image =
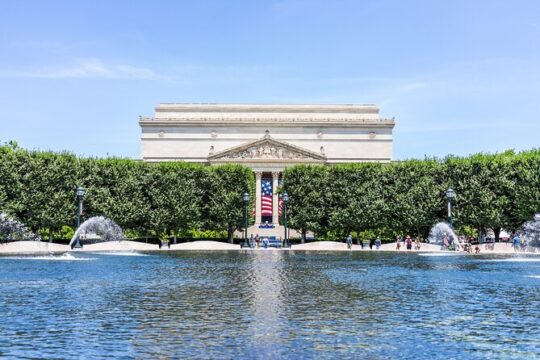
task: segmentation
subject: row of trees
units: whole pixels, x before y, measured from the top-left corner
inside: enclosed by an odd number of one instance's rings
[[[178,233],[194,229],[213,229],[227,231],[228,239],[232,241],[233,232],[243,225],[242,196],[243,192],[254,193],[254,181],[252,172],[247,168],[236,165],[228,165],[213,167],[179,162],[159,163],[146,163],[132,160],[112,158],[106,159],[80,158],[68,153],[26,151],[11,143],[0,148],[0,210],[21,221],[34,231],[58,237],[63,227],[75,225],[76,207],[75,187],[80,186],[85,188],[84,208],[85,216],[103,215],[113,220],[134,237],[174,234],[175,240]]]
[[[290,195],[289,210],[289,224],[291,228],[299,229],[305,237],[306,231],[313,231],[318,238],[338,238],[352,232],[361,237],[380,236],[384,238],[390,238],[407,233],[426,237],[432,225],[447,218],[446,189],[451,188],[455,189],[456,197],[453,205],[454,221],[459,232],[474,236],[478,231],[493,230],[497,239],[502,228],[510,230],[518,229],[524,221],[530,220],[536,212],[540,212],[540,149],[518,153],[511,151],[493,155],[479,154],[468,157],[448,157],[442,160],[433,159],[404,161],[387,164],[369,163],[328,166],[298,166],[287,169],[284,175],[284,189]]]
[[[289,227],[300,230],[304,237],[309,230],[319,238],[341,238],[352,232],[361,237],[380,236],[387,239],[407,233],[426,236],[433,224],[446,218],[446,189],[455,189],[454,220],[459,232],[473,236],[477,230],[493,229],[497,238],[502,228],[514,230],[540,210],[540,149],[517,153],[510,151],[493,155],[480,154],[467,157],[450,157],[443,159],[413,160],[386,164],[368,163],[327,166],[297,166],[286,169],[281,190],[289,193],[288,213]],[[117,222],[130,237],[157,236],[193,236],[194,231],[222,231],[231,241],[234,231],[243,227],[243,209],[242,194],[247,191],[254,202],[254,180],[252,170],[239,165],[207,166],[180,162],[148,163],[133,160],[113,158],[103,159],[79,158],[69,153],[26,151],[12,143],[0,146],[0,211],[24,223],[33,231],[58,237],[63,227],[74,227],[76,214],[75,188],[80,185],[86,189],[84,208],[86,216],[103,215]]]

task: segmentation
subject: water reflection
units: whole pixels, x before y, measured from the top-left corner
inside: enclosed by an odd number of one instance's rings
[[[249,252],[246,273],[246,284],[250,292],[247,310],[251,315],[246,333],[246,350],[250,353],[266,357],[279,355],[279,348],[275,345],[281,343],[285,338],[283,316],[283,285],[287,280],[283,258],[284,258],[284,251],[267,251]]]

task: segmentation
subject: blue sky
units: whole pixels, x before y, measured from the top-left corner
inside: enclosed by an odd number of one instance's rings
[[[0,0],[0,141],[14,140],[28,149],[68,150],[80,155],[140,157],[138,115],[152,115],[154,106],[161,102],[314,103],[373,103],[379,105],[383,117],[396,117],[394,157],[400,159],[500,151],[511,148],[519,150],[540,146],[540,1],[381,0],[197,1],[50,1]]]

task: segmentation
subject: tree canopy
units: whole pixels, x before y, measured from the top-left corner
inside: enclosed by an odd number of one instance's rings
[[[517,152],[509,151],[498,154],[478,154],[466,157],[450,156],[444,159],[411,160],[388,163],[364,163],[333,165],[298,165],[285,169],[281,191],[287,191],[290,199],[288,206],[288,225],[305,236],[309,230],[318,237],[341,237],[351,232],[366,233],[387,238],[407,233],[426,236],[432,224],[446,219],[446,189],[453,188],[456,194],[453,206],[454,223],[457,229],[493,229],[497,237],[501,229],[515,230],[540,211],[540,150]],[[252,223],[251,209],[254,203],[255,183],[252,169],[239,165],[210,166],[181,162],[148,163],[135,160],[114,158],[80,158],[72,154],[24,150],[11,142],[0,147],[0,211],[26,224],[32,230],[42,234],[65,233],[65,226],[74,227],[76,220],[76,186],[85,187],[84,217],[101,215],[114,220],[128,233],[173,236],[190,232],[226,231],[230,242],[235,231],[244,228],[243,192],[250,194],[249,215]]]

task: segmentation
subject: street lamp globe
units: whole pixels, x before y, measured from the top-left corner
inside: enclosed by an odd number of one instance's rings
[[[455,195],[455,194],[453,189],[449,188],[446,193],[446,194],[448,201],[452,201],[454,199]]]
[[[248,205],[247,204],[249,203],[250,197],[248,193],[247,192],[243,194],[243,200],[244,204]]]
[[[288,193],[286,192],[284,192],[282,196],[282,199],[284,203],[288,203],[289,199]]]
[[[81,198],[84,197],[85,193],[85,189],[81,187],[77,187],[76,191],[76,195]]]

